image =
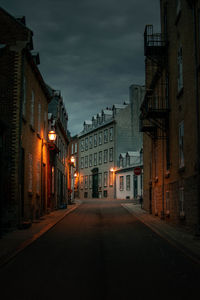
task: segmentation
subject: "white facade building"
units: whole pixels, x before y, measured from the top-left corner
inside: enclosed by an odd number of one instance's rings
[[[116,185],[116,198],[119,199],[128,199],[135,200],[139,198],[139,197],[143,195],[143,172],[142,153],[138,152],[127,152],[124,156],[124,153],[120,154],[120,167],[115,171]],[[137,176],[134,172],[135,167],[136,168],[141,170],[141,174]]]
[[[142,148],[142,133],[139,132],[139,111],[140,105],[143,100],[144,92],[144,86],[132,85],[130,88],[130,103],[116,104],[111,108],[107,108],[96,115],[90,120],[85,121],[83,125],[83,131],[78,135],[79,141],[79,194],[80,198],[116,198],[115,170],[119,165],[119,155],[123,152],[125,153],[130,150],[137,151]],[[137,122],[137,126],[134,126],[135,122]]]

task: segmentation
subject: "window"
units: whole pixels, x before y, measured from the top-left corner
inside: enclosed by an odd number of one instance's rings
[[[112,186],[113,186],[113,182],[114,172],[111,172],[110,170],[109,175],[109,185]]]
[[[39,101],[38,106],[38,132],[40,135],[41,127],[41,104]]]
[[[109,161],[112,162],[113,160],[113,148],[110,148],[109,151]]]
[[[178,92],[180,92],[183,87],[183,66],[182,51],[182,47],[180,47],[178,51],[178,56],[177,60],[178,66]]]
[[[94,153],[94,166],[98,165],[97,164],[97,153]]]
[[[89,175],[89,188],[92,189],[92,175]]]
[[[23,98],[22,111],[24,117],[26,114],[26,79],[24,76],[23,81]]]
[[[77,143],[75,143],[75,146],[74,153],[77,153]]]
[[[109,140],[112,141],[113,139],[113,127],[109,128]]]
[[[85,189],[89,188],[88,187],[88,175],[86,175],[85,178]]]
[[[184,121],[182,121],[179,125],[179,166],[180,168],[184,167]]]
[[[89,150],[88,149],[88,138],[85,138],[85,151]]]
[[[73,148],[74,146],[72,142],[71,149],[71,154],[75,153],[74,152]]]
[[[92,154],[90,154],[89,157],[89,167],[92,167]]]
[[[130,175],[126,175],[126,190],[129,191],[130,191]]]
[[[108,181],[108,172],[104,172],[104,187],[107,187]]]
[[[83,189],[84,176],[81,176],[80,185],[81,189]]]
[[[99,165],[103,164],[102,163],[102,151],[100,151],[99,154]]]
[[[81,140],[81,143],[80,148],[82,149],[80,149],[82,153],[84,150],[84,140]]]
[[[108,141],[108,129],[105,129],[104,132],[104,143],[107,143]]]
[[[84,167],[84,157],[81,157],[81,169],[85,168]]]
[[[94,137],[94,147],[97,147],[97,134],[95,134]]]
[[[102,132],[99,132],[99,145],[103,144],[102,143]]]
[[[100,172],[98,175],[98,185],[101,189],[102,185],[102,174]]]
[[[104,163],[107,163],[108,159],[108,150],[106,150],[108,149],[104,150]]]
[[[85,168],[88,168],[88,156],[85,156]]]
[[[119,179],[120,183],[119,181],[120,191],[122,191],[124,190],[124,176],[120,176]]]
[[[92,149],[93,145],[93,137],[91,135],[89,138],[89,148]]]
[[[33,90],[32,93],[31,98],[30,113],[30,124],[33,128],[34,126],[34,108],[35,96]]]

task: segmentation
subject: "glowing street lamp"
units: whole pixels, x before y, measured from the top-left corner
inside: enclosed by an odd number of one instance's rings
[[[53,131],[49,131],[48,136],[48,140],[53,143],[53,141],[54,143],[56,139],[56,135],[55,131],[51,130]]]
[[[71,163],[74,164],[75,162],[75,158],[72,156],[70,159]]]

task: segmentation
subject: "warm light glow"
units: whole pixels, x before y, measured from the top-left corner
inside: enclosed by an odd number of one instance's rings
[[[114,172],[114,168],[112,168],[111,167],[110,172]]]
[[[48,136],[49,141],[51,142],[55,142],[56,138],[56,134],[55,131],[49,131]]]
[[[72,161],[70,162],[74,164],[75,162],[75,158],[72,156],[70,160]]]
[[[74,177],[77,177],[78,175],[76,171],[74,174]]]

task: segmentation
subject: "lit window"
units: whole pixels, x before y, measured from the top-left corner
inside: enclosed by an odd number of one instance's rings
[[[113,186],[113,182],[114,172],[113,171],[109,171],[109,185],[112,186]]]

